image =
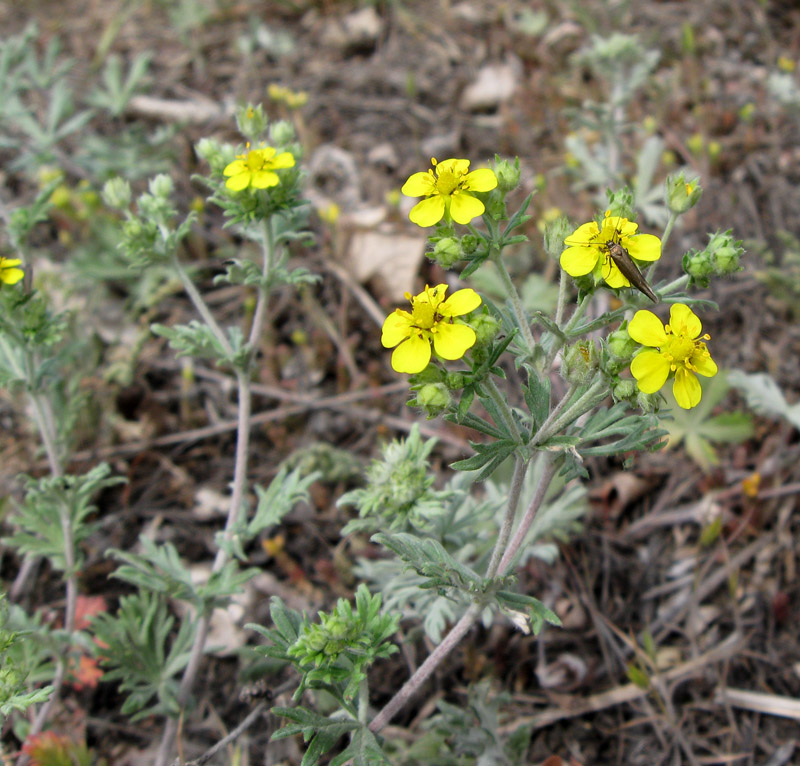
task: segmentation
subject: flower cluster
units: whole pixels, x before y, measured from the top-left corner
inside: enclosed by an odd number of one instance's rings
[[[447,284],[441,284],[432,288],[426,285],[424,291],[416,296],[406,293],[405,297],[412,303],[412,312],[397,309],[388,316],[383,325],[381,342],[385,348],[395,347],[391,361],[393,369],[398,372],[412,374],[418,373],[425,369],[431,358],[431,342],[438,357],[448,360],[460,359],[476,342],[476,332],[468,325],[456,322],[455,318],[469,313],[481,304],[481,297],[473,290],[468,288],[459,290],[446,299]]]
[[[485,205],[471,192],[487,192],[497,187],[498,181],[493,170],[486,168],[469,171],[470,161],[465,159],[448,159],[441,162],[431,159],[432,168],[425,172],[417,172],[410,176],[401,189],[403,194],[410,197],[425,197],[410,210],[409,219],[421,227],[433,226],[447,216],[457,223],[467,224],[485,212]]]
[[[677,303],[671,306],[669,323],[665,326],[652,311],[638,310],[628,325],[628,333],[633,340],[649,348],[640,352],[631,362],[631,373],[637,381],[638,388],[644,393],[654,393],[661,389],[669,377],[674,376],[673,393],[679,406],[687,410],[697,405],[701,398],[701,388],[696,376],[714,377],[718,369],[703,341],[711,339],[708,334],[701,335],[702,325],[698,317],[685,304]]]
[[[600,277],[612,288],[631,287],[631,281],[620,269],[612,256],[611,244],[617,244],[635,261],[650,262],[658,260],[661,255],[661,243],[659,238],[650,234],[637,234],[638,224],[620,216],[612,216],[607,214],[600,225],[594,221],[583,224],[564,240],[566,247],[561,254],[560,261],[561,266],[570,276],[577,277],[594,273],[598,282]]]
[[[274,171],[294,167],[296,158],[289,152],[282,152],[278,154],[275,148],[266,146],[256,149],[248,149],[245,154],[237,155],[235,160],[230,163],[224,168],[223,173],[228,179],[225,184],[227,188],[233,191],[241,191],[249,187],[257,189],[264,189],[276,186],[280,183],[280,176]]]

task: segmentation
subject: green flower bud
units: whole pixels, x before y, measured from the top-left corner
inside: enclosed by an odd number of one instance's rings
[[[476,251],[479,242],[479,238],[472,234],[466,234],[461,239],[461,249],[464,255],[470,255]]]
[[[496,220],[504,220],[507,216],[506,205],[502,195],[496,189],[488,193],[484,199],[486,209],[484,214]]]
[[[681,214],[696,205],[702,195],[703,190],[699,183],[699,179],[695,177],[687,181],[683,170],[678,173],[668,176],[665,182],[665,195],[668,208],[674,213]]]
[[[635,217],[635,201],[633,191],[628,186],[621,189],[617,190],[606,189],[606,194],[608,201],[608,211],[611,216],[618,216],[626,218],[633,221]]]
[[[445,377],[445,371],[435,364],[429,364],[425,369],[420,372],[413,375],[413,383],[415,387],[421,385],[428,383],[439,383],[444,381]]]
[[[221,173],[224,168],[233,158],[233,150],[232,148],[226,153],[218,140],[210,138],[202,138],[195,146],[195,151],[198,157],[207,163],[213,172],[217,173]]]
[[[684,271],[691,277],[691,283],[704,288],[709,286],[709,278],[714,272],[713,267],[709,253],[705,250],[701,251],[691,250],[683,256],[682,263]]]
[[[564,243],[565,238],[574,232],[575,228],[566,217],[562,215],[548,222],[545,227],[544,236],[544,247],[549,256],[556,261],[560,259],[561,254],[565,248]]]
[[[499,319],[491,313],[484,307],[483,311],[478,315],[470,320],[469,325],[476,333],[476,341],[472,349],[479,349],[487,347],[492,343],[499,333],[501,329],[501,323]]]
[[[639,348],[639,344],[630,337],[627,328],[627,322],[624,322],[619,328],[608,335],[607,342],[607,347],[611,355],[617,359],[627,361],[631,359],[635,351]]]
[[[684,271],[692,277],[692,282],[703,287],[708,286],[710,276],[725,276],[742,270],[739,261],[744,251],[741,240],[734,240],[730,230],[709,235],[709,243],[703,251],[691,251],[684,255],[683,262]]]
[[[447,372],[445,378],[444,385],[450,390],[459,390],[463,388],[465,384],[465,375],[461,372]]]
[[[256,141],[262,136],[268,125],[268,120],[261,104],[255,106],[249,105],[237,109],[236,116],[237,125],[240,133],[252,141]]]
[[[561,374],[568,382],[579,385],[587,383],[591,380],[598,366],[597,349],[593,341],[584,340],[576,343],[568,348],[562,362]]]
[[[725,232],[718,232],[710,236],[710,241],[707,249],[711,255],[711,261],[716,275],[723,276],[738,272],[742,269],[739,263],[739,259],[743,254],[742,241],[734,239],[730,229]]]
[[[427,419],[431,419],[439,415],[450,407],[452,402],[452,397],[446,386],[441,383],[430,383],[423,386],[418,390],[413,404],[421,408],[425,413]]]
[[[174,183],[171,178],[171,177],[165,174],[159,174],[150,180],[149,185],[150,194],[154,197],[164,199],[168,199],[172,194],[174,190]]]
[[[445,269],[451,268],[463,258],[461,244],[457,237],[442,237],[436,244],[433,251],[429,256]]]
[[[274,123],[270,126],[269,134],[271,142],[278,147],[285,147],[295,139],[295,131],[293,125],[289,122],[285,120],[281,120]]]
[[[647,394],[639,391],[636,398],[637,404],[641,411],[646,414],[656,411],[663,400],[660,393]]]
[[[512,191],[518,186],[520,178],[520,164],[518,156],[513,163],[506,159],[496,160],[494,170],[498,183],[498,189],[502,192],[506,193]]]
[[[613,387],[612,392],[615,401],[635,400],[638,390],[635,381],[629,378],[623,378],[617,380]]]
[[[131,200],[131,188],[129,183],[123,179],[118,177],[109,180],[103,185],[102,195],[104,202],[110,207],[117,209],[125,209],[129,207]]]

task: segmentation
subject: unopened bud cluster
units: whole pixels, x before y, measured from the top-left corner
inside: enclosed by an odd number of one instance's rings
[[[683,269],[691,278],[692,283],[702,287],[707,287],[712,276],[726,276],[740,271],[742,267],[739,262],[744,251],[741,240],[737,240],[732,236],[731,229],[724,232],[719,232],[709,235],[709,243],[704,250],[700,251],[693,250],[686,253],[683,258]]]

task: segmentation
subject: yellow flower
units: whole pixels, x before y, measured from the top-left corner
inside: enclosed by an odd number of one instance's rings
[[[0,256],[0,281],[10,285],[18,283],[24,276],[24,271],[17,267],[21,264],[21,259],[7,258]]]
[[[481,304],[481,297],[472,289],[460,289],[445,300],[447,284],[440,284],[433,288],[426,286],[423,292],[415,296],[407,292],[404,296],[413,304],[411,313],[397,308],[383,323],[381,343],[387,348],[395,347],[391,362],[393,369],[398,372],[412,374],[420,372],[428,365],[431,357],[431,341],[437,355],[443,359],[454,360],[461,358],[476,342],[476,335],[473,329],[467,325],[454,322],[454,318],[469,313]]]
[[[576,277],[588,274],[599,267],[600,275],[611,288],[631,287],[629,279],[622,273],[610,256],[607,244],[615,242],[625,249],[632,258],[639,261],[655,261],[661,257],[661,243],[658,237],[650,234],[636,234],[639,225],[625,218],[606,214],[601,227],[594,221],[583,224],[564,240],[566,247],[560,258],[561,267],[571,276]]]
[[[226,187],[234,191],[240,191],[251,186],[257,189],[263,189],[279,185],[280,179],[275,170],[294,167],[295,159],[291,153],[285,152],[276,155],[276,150],[271,147],[263,147],[258,149],[249,150],[245,154],[237,155],[236,159],[225,167],[223,174],[229,177],[226,183]]]
[[[483,214],[486,206],[470,192],[487,192],[497,187],[497,179],[492,169],[484,168],[469,172],[470,161],[465,159],[448,159],[441,162],[432,159],[431,163],[433,167],[426,172],[413,173],[401,188],[403,194],[410,197],[426,197],[412,208],[409,215],[410,220],[420,226],[425,227],[435,225],[447,214],[458,224],[467,224],[474,218]]]
[[[644,350],[632,360],[631,371],[641,391],[648,394],[657,392],[666,382],[670,374],[674,374],[673,393],[679,406],[688,410],[700,402],[702,391],[696,374],[711,377],[717,374],[718,368],[703,341],[711,339],[708,334],[701,335],[702,325],[698,317],[684,304],[677,303],[672,305],[670,312],[670,322],[665,326],[651,311],[638,310],[628,325],[628,332],[633,341],[656,350]]]

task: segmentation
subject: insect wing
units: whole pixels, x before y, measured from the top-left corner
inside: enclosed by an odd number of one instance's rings
[[[654,303],[658,303],[659,299],[647,282],[632,259],[627,251],[619,243],[613,242],[608,242],[606,246],[607,253],[620,271],[634,287],[644,294]]]

